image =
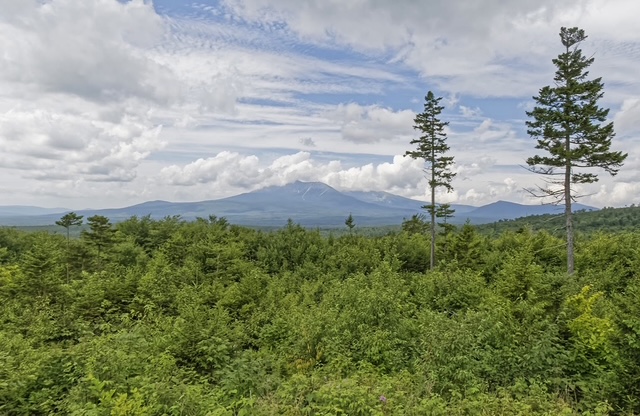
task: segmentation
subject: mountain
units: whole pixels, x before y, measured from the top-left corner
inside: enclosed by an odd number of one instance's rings
[[[80,210],[75,213],[85,216],[102,215],[116,222],[135,216],[150,216],[155,219],[177,215],[187,220],[213,215],[223,217],[233,224],[256,226],[283,226],[289,218],[302,225],[312,227],[344,227],[344,220],[352,213],[357,226],[370,226],[399,224],[404,220],[419,212],[425,212],[420,207],[427,203],[383,192],[341,192],[323,183],[298,181],[284,186],[274,186],[222,199],[192,202],[151,201],[127,207],[112,209]],[[533,215],[560,212],[558,207],[547,205],[524,205],[502,201],[479,207],[452,204],[456,214],[451,223],[462,223],[468,219],[473,223],[478,224]],[[55,212],[35,207],[24,212],[8,207],[0,207],[0,211],[9,215],[0,215],[0,225],[53,225],[66,210]],[[573,208],[591,210],[595,208],[577,204]]]
[[[418,210],[399,208],[388,208],[369,203],[340,192],[325,184],[316,182],[296,182],[283,186],[275,186],[219,200],[213,201],[216,211],[233,223],[276,226],[284,224],[289,218],[303,225],[310,226],[344,226],[345,219],[351,213],[355,218],[358,225],[375,225],[392,224],[401,222],[403,217],[410,217]]]
[[[562,214],[565,206],[561,205],[542,204],[538,205],[526,205],[505,201],[498,201],[493,203],[479,207],[466,214],[472,222],[477,224],[502,220],[519,218],[533,215],[556,214]],[[590,211],[597,210],[597,208],[581,204],[576,203],[572,205],[573,212],[583,210]]]
[[[420,207],[427,204],[430,202],[420,201],[399,196],[385,192],[377,192],[373,191],[369,192],[359,191],[349,191],[343,193],[362,201],[391,208],[396,208],[423,211]],[[462,214],[470,212],[476,209],[477,207],[468,205],[456,204],[451,204],[451,208],[455,210],[457,214]]]

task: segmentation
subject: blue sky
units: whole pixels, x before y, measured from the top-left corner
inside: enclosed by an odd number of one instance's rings
[[[448,139],[456,164],[455,192],[438,194],[439,201],[478,205],[500,200],[538,204],[522,189],[540,184],[543,179],[522,169],[525,159],[535,153],[535,141],[527,136],[524,122],[536,91],[552,82],[554,69],[550,60],[562,51],[558,36],[560,26],[580,26],[590,36],[581,48],[596,59],[590,71],[605,82],[603,105],[611,109],[610,116],[616,127],[615,149],[630,152],[625,166],[614,179],[601,171],[599,183],[577,189],[586,196],[580,202],[597,206],[622,206],[640,202],[639,168],[640,162],[640,84],[640,32],[636,31],[640,4],[634,0],[472,0],[416,2],[411,0],[215,0],[192,2],[173,1],[59,0],[3,0],[3,14],[0,18],[0,150],[0,203],[80,208],[124,206],[155,199],[189,201],[219,198],[296,180],[321,181],[341,190],[386,191],[417,199],[428,198],[421,162],[402,157],[415,133],[411,125],[428,89],[444,99],[443,121],[449,121]]]

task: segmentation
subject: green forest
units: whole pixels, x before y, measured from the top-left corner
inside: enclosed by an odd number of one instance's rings
[[[117,224],[94,216],[79,238],[69,237],[62,226],[56,234],[0,228],[0,414],[7,415],[535,415],[628,415],[640,413],[640,233],[633,232],[578,234],[574,275],[566,274],[566,241],[552,233],[524,228],[487,235],[468,224],[438,234],[437,267],[430,271],[430,235],[410,227],[382,236],[362,236],[357,225],[336,236],[289,223],[281,229],[269,232],[235,226],[216,216],[187,223],[174,216],[159,220],[135,217]]]
[[[577,229],[583,234],[589,234],[601,232],[626,232],[640,229],[640,207],[634,206],[619,208],[606,207],[595,211],[578,211],[572,216]],[[478,225],[478,229],[483,233],[493,233],[497,234],[507,231],[516,231],[528,228],[535,230],[545,230],[560,237],[565,234],[565,218],[563,214],[558,215],[546,214],[523,217],[513,220],[505,220],[494,223]]]

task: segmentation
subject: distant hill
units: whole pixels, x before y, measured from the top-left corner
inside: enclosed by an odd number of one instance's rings
[[[574,218],[574,224],[575,230],[579,233],[590,233],[602,231],[607,232],[615,232],[636,231],[640,230],[640,207],[630,206],[632,207],[614,208],[606,208],[595,211],[580,211],[575,213]],[[561,212],[554,214],[534,215],[508,220],[502,220],[497,222],[481,224],[477,228],[486,233],[501,233],[505,231],[516,231],[526,228],[530,228],[534,230],[545,230],[553,234],[563,235],[565,228],[565,219]]]
[[[0,217],[32,216],[38,215],[42,215],[64,213],[70,211],[66,208],[45,208],[34,206],[9,205],[7,206],[0,206]]]
[[[351,213],[359,226],[376,226],[397,224],[417,213],[425,211],[419,208],[427,203],[383,192],[341,192],[323,183],[298,181],[284,186],[274,186],[222,199],[192,202],[151,201],[123,208],[109,209],[77,210],[77,214],[87,217],[94,215],[103,215],[115,222],[124,220],[133,216],[150,216],[155,219],[178,215],[187,220],[213,215],[226,218],[229,222],[240,225],[274,227],[284,225],[288,219],[309,227],[344,227],[344,220]],[[524,205],[502,201],[479,207],[452,204],[456,212],[451,223],[462,223],[469,219],[474,225],[521,217],[534,214],[547,214],[558,212],[558,207],[547,205]],[[0,215],[0,225],[32,226],[54,224],[66,210],[48,209],[33,207],[20,213],[9,207],[0,207],[0,212],[7,212],[7,215]],[[577,204],[575,209],[595,210],[595,208]]]
[[[476,208],[468,214],[477,224],[502,220],[512,219],[536,215],[555,214],[562,214],[564,211],[564,206],[547,204],[531,205],[526,205],[505,201],[498,201],[493,203]],[[572,205],[573,211],[597,211],[597,208],[577,203]]]

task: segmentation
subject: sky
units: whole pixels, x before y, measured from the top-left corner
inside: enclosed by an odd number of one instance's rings
[[[579,187],[580,202],[598,207],[640,204],[640,32],[637,28],[640,2],[634,0],[203,0],[194,2],[173,0],[0,0],[0,205],[32,205],[73,209],[120,207],[151,200],[192,201],[215,199],[298,180],[323,182],[339,190],[384,191],[425,201],[429,194],[422,161],[403,156],[418,133],[413,128],[415,113],[423,111],[424,97],[429,90],[443,99],[442,121],[448,121],[447,138],[455,164],[454,192],[438,191],[438,201],[480,206],[498,200],[538,204],[524,189],[543,184],[543,178],[524,169],[526,158],[538,153],[535,140],[526,134],[526,113],[540,88],[553,83],[554,67],[551,60],[563,51],[558,34],[561,26],[583,28],[589,38],[580,46],[586,55],[595,57],[589,77],[602,77],[605,93],[599,104],[607,108],[616,132],[612,148],[630,154],[617,177],[598,170],[600,182]]]

